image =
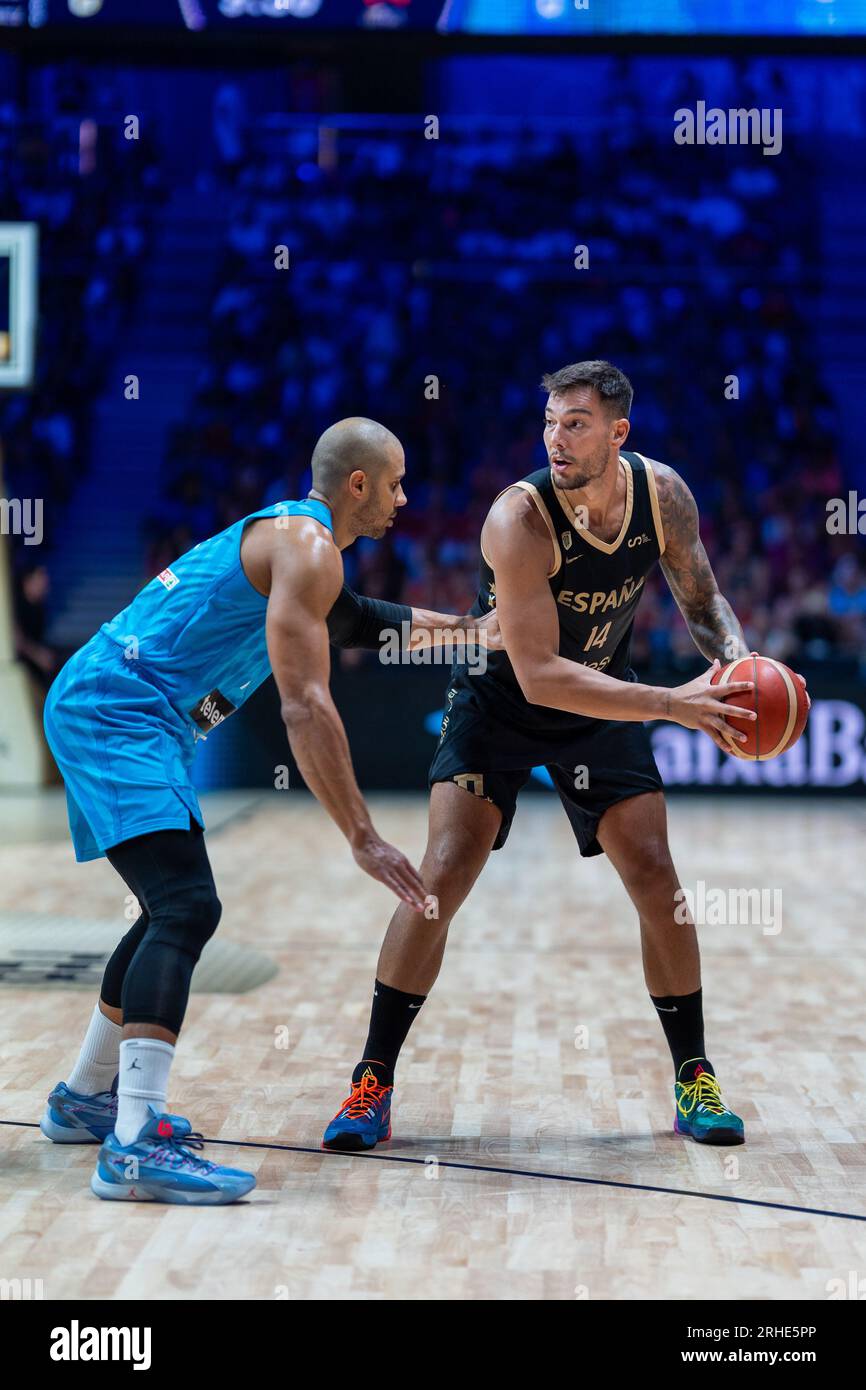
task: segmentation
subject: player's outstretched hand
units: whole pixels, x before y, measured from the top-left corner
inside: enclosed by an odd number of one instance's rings
[[[351,847],[356,862],[366,873],[386,886],[411,907],[423,912],[425,907],[426,891],[419,875],[407,858],[397,849],[380,838],[375,832],[371,832],[366,839]]]
[[[671,691],[670,718],[684,727],[703,730],[724,752],[729,753],[731,741],[745,742],[747,736],[733,729],[726,721],[726,714],[751,721],[757,717],[755,712],[718,698],[716,686],[711,685],[712,676],[720,669],[720,662],[716,659],[709,669],[694,680]],[[723,688],[726,695],[754,690],[754,681],[737,681],[726,684]]]

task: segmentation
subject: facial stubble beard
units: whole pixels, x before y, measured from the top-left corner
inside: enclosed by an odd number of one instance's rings
[[[386,535],[388,517],[383,518],[372,498],[356,515],[354,522],[354,529],[356,538],[362,537],[375,540],[380,540]]]
[[[577,491],[602,477],[608,464],[609,454],[607,445],[599,446],[598,455],[591,460],[591,464],[598,464],[597,471],[582,474],[575,480],[567,480],[560,477],[551,469],[551,477],[554,487],[564,491]]]

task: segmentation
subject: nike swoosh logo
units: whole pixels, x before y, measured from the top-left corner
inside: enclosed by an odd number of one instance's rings
[[[583,558],[582,554],[578,554],[570,557],[566,557],[566,564],[572,563],[581,558]]]
[[[666,1007],[656,1005],[657,1011],[672,1012],[678,1012],[678,1007],[674,1006],[671,1008],[664,1008]]]
[[[416,1010],[418,1009],[423,1005],[419,1004],[410,1004],[408,1007],[410,1010],[414,1009]]]
[[[245,689],[252,683],[249,681],[240,686],[241,690]]]

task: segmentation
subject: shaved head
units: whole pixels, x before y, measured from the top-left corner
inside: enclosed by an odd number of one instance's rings
[[[349,417],[330,426],[317,441],[311,458],[313,489],[332,499],[338,492],[341,484],[356,470],[375,476],[385,464],[402,455],[402,446],[394,434],[380,423],[364,417]]]
[[[406,471],[402,444],[391,431],[376,421],[362,417],[350,417],[337,422],[326,430],[316,443],[311,460],[313,489],[331,508],[341,548],[359,535],[380,540],[394,523],[399,510],[407,500],[401,484]]]

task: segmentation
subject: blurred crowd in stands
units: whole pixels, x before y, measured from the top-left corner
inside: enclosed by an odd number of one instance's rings
[[[150,229],[164,195],[160,167],[151,135],[146,131],[129,141],[115,109],[107,121],[108,84],[87,80],[79,66],[61,65],[46,70],[50,116],[28,117],[9,94],[0,94],[0,222],[35,221],[39,228],[39,318],[34,389],[7,394],[0,399],[0,466],[8,495],[46,499],[44,549],[49,552],[63,540],[57,532],[66,505],[87,467],[90,414],[108,369],[117,338],[134,309],[139,268],[147,251]],[[13,536],[14,611],[19,656],[46,685],[57,662],[44,640],[50,571],[18,537]]]
[[[307,493],[309,456],[318,433],[336,418],[361,413],[386,422],[406,445],[408,505],[385,543],[360,543],[346,554],[348,576],[360,592],[461,612],[475,597],[480,526],[497,491],[542,464],[540,375],[580,358],[607,357],[629,373],[636,391],[629,445],[680,470],[698,499],[706,548],[753,647],[799,667],[828,660],[857,665],[866,650],[866,582],[861,539],[827,535],[826,502],[852,486],[837,451],[836,406],[823,380],[809,320],[808,281],[820,259],[810,149],[803,140],[796,160],[768,159],[756,148],[702,150],[680,146],[642,117],[640,83],[623,80],[617,126],[587,131],[539,123],[455,124],[428,140],[420,120],[350,126],[245,121],[238,93],[223,92],[214,112],[218,194],[229,215],[196,397],[167,440],[162,502],[143,524],[148,576],[196,542],[266,503]],[[45,287],[41,391],[20,404],[22,429],[6,437],[16,472],[68,490],[84,466],[87,409],[114,324],[134,310],[135,267],[163,194],[155,152],[143,149],[137,170],[100,159],[90,184],[78,174],[77,154],[19,131],[0,216],[38,217],[51,253],[71,268]],[[693,665],[695,651],[661,579],[640,605],[634,662],[677,668]],[[288,269],[275,269],[275,247],[288,247]]]
[[[817,228],[803,184],[809,167],[727,149],[715,163],[647,129],[635,112],[622,111],[618,130],[595,140],[548,126],[454,128],[438,140],[424,140],[417,129],[249,129],[225,174],[231,217],[212,312],[211,351],[194,409],[172,438],[165,506],[149,527],[151,572],[186,546],[265,502],[306,493],[310,452],[319,429],[340,416],[359,412],[385,421],[406,443],[408,505],[385,544],[360,544],[346,555],[352,580],[361,591],[455,612],[465,610],[475,593],[480,526],[498,490],[542,464],[540,374],[579,358],[605,355],[630,373],[636,391],[631,444],[681,470],[699,500],[705,542],[753,647],[794,663],[861,656],[866,648],[866,579],[857,538],[827,537],[825,502],[847,486],[836,451],[834,405],[817,368],[801,287],[817,259]],[[695,652],[664,582],[656,582],[639,610],[634,656],[639,664],[689,665]],[[274,247],[288,246],[290,269],[274,271]],[[575,245],[587,246],[588,267],[575,269]]]

